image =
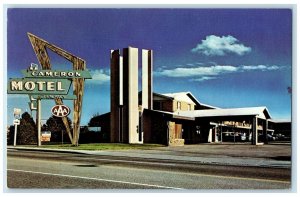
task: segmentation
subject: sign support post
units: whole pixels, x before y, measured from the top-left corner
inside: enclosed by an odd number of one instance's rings
[[[41,146],[41,100],[39,97],[37,100],[37,116],[36,114],[37,120],[36,119],[37,123],[37,127],[38,137],[38,142],[37,146]]]
[[[20,125],[20,121],[21,109],[15,108],[14,107],[14,112],[13,112],[15,120],[14,118],[14,127],[15,125],[14,132],[14,146],[16,146],[17,132],[17,125]]]
[[[17,124],[13,124],[15,125],[14,132],[14,148],[16,145],[17,131]]]

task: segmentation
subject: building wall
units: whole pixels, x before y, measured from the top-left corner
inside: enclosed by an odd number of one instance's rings
[[[144,110],[143,117],[144,140],[144,143],[155,143],[168,145],[173,146],[179,146],[184,145],[185,142],[184,137],[190,134],[191,129],[193,128],[194,122],[193,120],[187,120],[175,118],[171,115],[163,113],[146,110]]]
[[[174,121],[169,121],[167,122],[168,126],[168,145],[171,146],[183,146],[184,144],[184,139],[182,139],[182,124],[178,123],[177,123]]]
[[[190,104],[191,108],[190,110],[194,110],[195,108],[195,104],[193,104],[182,101],[173,100],[172,105],[173,105],[172,109],[173,107],[172,111],[173,110],[172,112],[174,112],[179,110],[184,111],[188,111],[189,109],[188,107]],[[178,102],[180,102],[180,109],[178,109]]]
[[[119,121],[120,115],[119,116],[120,110],[120,104],[119,106],[120,94],[119,90],[120,84],[120,51],[118,50],[112,50],[111,53],[111,64],[110,66],[111,70],[111,74],[110,78],[111,84],[110,88],[111,96],[110,94],[111,100],[111,105],[110,110],[111,108],[110,119],[110,130],[111,128],[110,135],[110,141],[113,142],[119,142],[119,135],[120,129],[119,125],[120,119]]]
[[[147,112],[144,111],[143,115],[144,119],[144,143],[152,143],[163,144],[167,145],[167,124],[168,118],[161,113],[157,113]]]
[[[146,143],[151,143],[152,129],[152,125],[151,116],[149,112],[148,111],[144,111],[142,117],[143,134],[144,140],[143,138],[145,144]]]
[[[292,129],[291,131],[292,126],[291,122],[285,122],[281,123],[275,123],[274,126],[275,134],[282,134],[289,137],[291,136],[291,133]]]
[[[194,110],[195,108],[195,104],[191,104],[183,101],[169,100],[157,100],[153,102],[160,102],[161,104],[161,108],[159,109],[155,108],[155,104],[154,107],[154,109],[164,111],[170,112],[174,112],[180,110],[185,111],[189,110],[189,107],[188,107],[190,104],[190,110]],[[177,105],[179,101],[181,106],[179,110]]]
[[[163,111],[172,112],[174,111],[173,108],[173,101],[172,100],[168,100],[166,101],[162,101],[162,106],[161,104],[162,108],[161,110]]]

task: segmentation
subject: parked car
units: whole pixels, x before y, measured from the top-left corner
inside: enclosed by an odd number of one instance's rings
[[[276,140],[281,141],[290,141],[291,139],[291,137],[287,136],[284,135],[279,133],[280,134],[276,134],[276,136],[275,134]]]
[[[269,134],[267,134],[267,139],[268,141],[272,141],[276,140],[276,137]],[[258,136],[258,140],[260,141],[264,141],[264,137],[262,134]]]
[[[242,141],[246,141],[247,139],[247,137],[245,133],[240,135],[240,140]]]

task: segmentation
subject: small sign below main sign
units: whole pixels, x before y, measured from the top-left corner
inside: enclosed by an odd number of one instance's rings
[[[64,105],[56,105],[52,107],[51,111],[54,116],[59,117],[65,117],[69,115],[70,113],[70,108],[68,106]]]
[[[49,131],[43,131],[41,135],[41,141],[44,142],[50,142],[51,138],[51,132]]]
[[[20,125],[20,120],[18,119],[14,119],[13,123],[15,124],[13,125]]]

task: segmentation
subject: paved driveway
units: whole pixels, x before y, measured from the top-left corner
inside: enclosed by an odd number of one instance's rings
[[[189,145],[185,145],[181,147],[160,147],[155,149],[157,150],[166,151],[173,154],[177,155],[194,156],[218,156],[243,157],[260,158],[289,161],[291,157],[291,144],[272,144],[262,145],[254,146],[256,145],[244,144],[224,143],[222,144],[203,144]]]

